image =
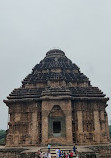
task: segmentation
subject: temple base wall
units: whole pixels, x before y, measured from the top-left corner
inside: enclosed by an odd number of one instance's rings
[[[47,147],[48,146],[43,146],[45,147],[40,147],[32,148],[34,147],[29,148],[25,149],[27,148],[0,148],[0,158],[30,158],[28,157],[33,158],[38,158],[37,151],[39,150],[43,152],[46,152],[48,150]],[[111,158],[111,145],[103,145],[103,144],[99,146],[82,146],[82,148],[81,150],[81,146],[75,146],[77,147],[78,155],[79,153],[79,158],[104,158],[108,157],[106,158]],[[59,146],[60,149],[62,150],[69,151],[69,149],[72,150],[73,146]],[[56,157],[53,155],[55,150],[55,149],[59,147],[57,146],[51,146],[51,148],[50,152],[53,153],[52,156],[52,158]]]

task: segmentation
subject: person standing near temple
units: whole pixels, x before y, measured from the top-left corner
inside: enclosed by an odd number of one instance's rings
[[[70,154],[70,157],[73,158],[73,152],[71,150]]]
[[[48,153],[50,153],[50,150],[51,146],[52,145],[48,144]]]
[[[55,153],[56,151],[56,158],[59,158],[59,149],[56,149]]]
[[[49,151],[47,158],[51,158],[51,153]]]
[[[61,150],[59,148],[59,158],[61,157]]]
[[[40,158],[43,158],[44,156],[44,155],[41,151],[40,156]]]
[[[73,151],[76,155],[76,149],[77,149],[74,144],[73,149]]]
[[[48,155],[45,151],[44,158],[47,158],[48,156]]]

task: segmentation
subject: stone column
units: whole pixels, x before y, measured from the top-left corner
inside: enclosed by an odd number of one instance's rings
[[[47,101],[43,101],[42,104],[42,144],[48,144],[47,140],[48,142],[48,119],[47,112],[45,107],[47,106]],[[48,110],[48,109],[47,108],[47,110]]]
[[[33,109],[32,118],[32,128],[31,132],[32,140],[32,144],[36,144],[37,142],[38,131],[37,126],[37,108],[35,104],[33,108],[35,109]]]
[[[101,120],[104,120],[104,111],[101,111]]]
[[[68,144],[72,144],[73,143],[72,132],[72,113],[71,102],[70,100],[67,106],[68,110],[67,108],[66,117],[66,132],[67,142]]]
[[[105,120],[104,116],[104,112],[103,109],[100,113],[101,117],[100,120],[101,118],[101,129],[104,133],[106,131],[105,126]]]
[[[83,122],[82,115],[82,111],[77,111],[77,115],[78,125],[78,134],[77,132],[78,138],[77,138],[80,144],[81,143],[83,142],[83,125],[82,120]]]
[[[106,120],[104,121],[106,121],[105,125],[106,123],[106,127],[107,137],[107,142],[110,142],[110,137],[108,124],[108,117],[106,113]]]
[[[82,133],[83,131],[83,127],[82,120],[83,122],[82,115],[82,111],[77,111],[77,115],[78,123],[78,129],[79,133]]]
[[[98,143],[100,143],[100,135],[101,131],[100,127],[100,123],[99,118],[100,120],[99,115],[99,111],[95,110],[97,111],[94,111],[94,117],[95,131],[95,141]]]

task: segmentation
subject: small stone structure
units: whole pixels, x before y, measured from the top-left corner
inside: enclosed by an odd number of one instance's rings
[[[74,143],[79,144],[101,144],[109,142],[109,137],[108,120],[106,111],[107,103],[108,99],[98,87],[93,87],[90,83],[89,79],[82,73],[75,63],[74,65],[71,60],[66,57],[64,52],[58,49],[54,49],[47,52],[46,57],[38,64],[33,68],[31,73],[22,81],[22,85],[19,89],[14,89],[12,93],[7,97],[8,99],[4,101],[9,108],[9,113],[10,119],[8,124],[9,128],[7,131],[6,146],[18,146],[45,145],[49,143],[51,144],[70,145]]]

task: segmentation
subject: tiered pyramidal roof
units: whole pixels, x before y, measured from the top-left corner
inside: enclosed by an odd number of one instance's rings
[[[80,73],[79,68],[74,64],[73,64],[71,60],[70,60],[66,57],[64,52],[60,50],[52,50],[48,52],[47,51],[46,57],[38,64],[34,67],[32,73],[27,76],[23,82],[23,84],[30,83],[45,82],[49,80],[63,80],[68,82],[71,81],[76,81],[74,82],[81,81],[88,81],[88,78],[82,73]],[[50,70],[52,69],[61,69],[61,71],[60,72],[52,71]],[[74,69],[75,73],[73,71]],[[68,70],[70,71],[67,71]]]
[[[56,91],[56,94],[60,92],[62,92],[61,93],[67,89],[69,92],[70,90],[70,96],[74,98],[80,98],[89,97],[99,99],[97,98],[105,99],[105,95],[96,87],[92,87],[89,80],[84,74],[80,72],[80,70],[76,64],[72,63],[72,61],[66,57],[64,52],[58,49],[54,49],[47,52],[45,58],[38,64],[33,68],[31,73],[22,81],[22,87],[14,90],[8,97],[8,100],[5,100],[6,103],[20,101],[24,101],[28,99],[33,100],[41,99],[41,97],[44,93],[44,91],[48,90],[48,93],[50,90],[51,94],[53,91]]]

